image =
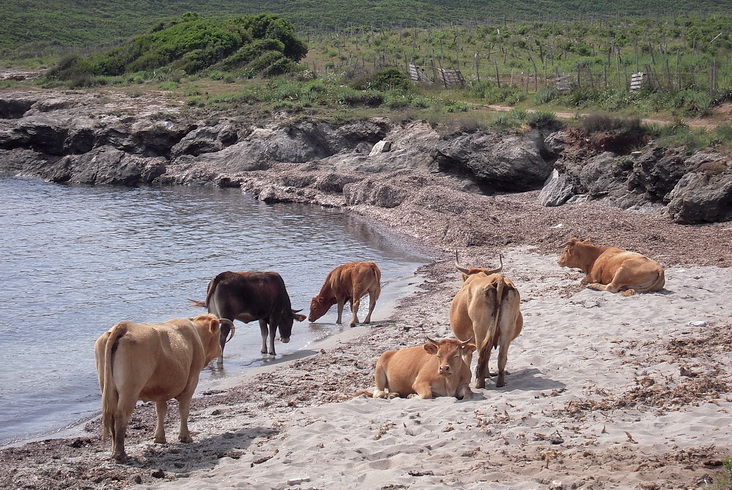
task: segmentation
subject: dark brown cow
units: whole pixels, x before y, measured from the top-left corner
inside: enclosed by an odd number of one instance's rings
[[[350,301],[351,305],[352,315],[350,326],[355,326],[359,321],[357,316],[361,298],[369,293],[369,311],[363,323],[370,323],[372,313],[381,291],[380,281],[382,272],[374,262],[352,262],[337,267],[328,274],[319,294],[312,299],[310,307],[309,321],[314,322],[325,314],[336,303],[338,310],[337,324],[342,322],[342,313],[345,303]]]
[[[437,341],[428,338],[428,342],[420,346],[384,352],[377,362],[375,370],[375,385],[374,398],[386,398],[392,393],[402,397],[417,396],[424,399],[439,396],[453,396],[459,399],[471,399],[473,394],[469,386],[471,377],[470,368],[463,359],[477,347],[468,341],[463,342],[452,339],[444,339]]]
[[[247,323],[255,320],[259,321],[262,338],[261,353],[275,355],[274,340],[277,328],[280,333],[280,340],[284,343],[289,342],[294,320],[303,321],[306,317],[291,308],[291,302],[282,278],[277,272],[233,272],[227,271],[219,274],[210,281],[205,302],[192,300],[197,306],[206,307],[209,312],[220,318]],[[221,353],[220,362],[223,358],[223,350],[229,334],[228,324],[221,323]]]
[[[511,280],[499,272],[502,268],[502,259],[500,268],[495,269],[473,268],[465,268],[456,263],[456,267],[462,273],[463,285],[452,301],[449,316],[452,330],[459,339],[475,339],[478,351],[478,359],[475,372],[477,388],[485,388],[485,378],[489,375],[489,362],[492,349],[499,348],[498,359],[498,375],[495,386],[500,387],[505,386],[505,371],[510,343],[521,333],[523,326],[523,319],[520,309],[520,295]],[[469,366],[472,360],[472,352],[465,359]]]
[[[643,255],[613,247],[593,245],[588,240],[580,241],[572,237],[567,243],[562,254],[558,260],[560,266],[579,269],[586,274],[581,284],[586,284],[588,288],[613,292],[619,292],[624,296],[629,296],[635,293],[654,292],[663,289],[665,282],[665,273],[663,267],[657,262]]]

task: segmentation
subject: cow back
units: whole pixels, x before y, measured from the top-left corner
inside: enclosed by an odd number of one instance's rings
[[[207,296],[207,306],[210,312],[220,317],[232,320],[239,319],[245,322],[268,318],[275,312],[283,316],[292,316],[290,299],[281,276],[275,272],[227,272],[219,273],[212,281]]]

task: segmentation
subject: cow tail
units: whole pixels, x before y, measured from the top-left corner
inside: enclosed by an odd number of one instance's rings
[[[375,290],[374,297],[374,301],[379,299],[380,294],[381,282],[381,274],[380,269],[376,266],[377,265],[372,263],[371,268],[372,272],[374,275],[375,281],[377,286],[378,286]]]
[[[650,291],[658,291],[662,289],[665,284],[665,272],[663,268],[661,268],[656,280],[652,285],[650,289]]]
[[[207,307],[211,304],[211,298],[212,298],[220,279],[220,274],[219,274],[211,280],[208,286],[207,293],[204,306]]]
[[[119,339],[127,333],[127,325],[124,323],[118,323],[111,330],[106,342],[104,354],[104,384],[102,392],[102,439],[105,440],[110,436],[114,437],[114,429],[115,423],[114,416],[118,402],[119,394],[114,383],[112,369],[114,352],[117,350]]]
[[[501,300],[503,295],[504,283],[502,278],[484,289],[487,305],[493,312],[492,321],[493,324],[489,330],[490,335],[490,339],[488,335],[484,338],[479,352],[478,365],[484,365],[489,357],[491,349],[496,346],[499,335],[499,331],[498,327],[501,313]],[[488,366],[485,366],[486,372],[485,374],[488,375],[489,370]]]

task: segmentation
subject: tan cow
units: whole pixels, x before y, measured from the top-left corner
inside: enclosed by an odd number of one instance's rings
[[[604,290],[612,292],[620,292],[624,296],[630,296],[637,292],[654,292],[663,289],[665,282],[665,273],[663,267],[657,262],[643,255],[613,247],[593,245],[587,240],[581,241],[571,237],[557,263],[562,267],[577,268],[586,274],[581,283],[595,290]]]
[[[498,269],[468,268],[461,267],[456,260],[456,266],[463,274],[463,285],[452,301],[450,311],[450,322],[452,330],[459,339],[474,339],[479,354],[475,372],[477,388],[485,388],[485,379],[489,376],[489,362],[492,349],[499,347],[497,387],[505,386],[505,370],[510,343],[521,333],[523,326],[523,319],[520,309],[520,294],[510,279],[499,273],[502,268],[502,260]],[[472,360],[472,353],[465,359],[469,367]]]
[[[129,322],[120,322],[99,337],[95,345],[95,355],[99,383],[102,394],[102,416],[103,438],[112,437],[112,457],[119,462],[127,461],[124,444],[128,422],[138,400],[156,402],[157,422],[154,438],[155,443],[166,443],[164,421],[167,411],[167,400],[174,398],[179,402],[180,423],[179,440],[183,442],[192,442],[187,424],[191,399],[198,383],[200,372],[210,361],[220,355],[220,321],[214,315],[206,314],[190,319],[175,319],[159,324],[140,324]]]
[[[376,389],[373,398],[386,398],[391,393],[404,397],[415,395],[422,399],[436,396],[453,396],[459,399],[472,398],[473,394],[469,387],[471,376],[469,365],[463,359],[477,347],[473,344],[452,339],[435,341],[428,338],[428,342],[423,345],[403,349],[384,352],[376,363],[375,374]]]
[[[329,273],[318,295],[312,298],[308,320],[313,322],[321,317],[336,303],[338,311],[337,323],[342,323],[342,312],[346,301],[351,303],[352,318],[350,323],[352,327],[359,323],[358,312],[361,298],[369,293],[369,311],[363,323],[369,323],[374,309],[381,292],[381,271],[374,262],[352,262],[337,267]]]

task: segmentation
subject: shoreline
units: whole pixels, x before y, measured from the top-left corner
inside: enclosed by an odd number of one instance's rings
[[[722,477],[722,460],[732,454],[732,389],[723,380],[732,369],[727,339],[732,339],[724,298],[730,287],[730,223],[683,227],[656,215],[624,212],[593,202],[556,209],[539,207],[531,194],[486,197],[442,192],[434,209],[420,201],[391,210],[361,206],[351,210],[387,229],[394,229],[441,253],[418,272],[425,277],[419,288],[399,301],[390,322],[370,326],[318,352],[256,374],[239,385],[194,399],[190,421],[194,444],[176,443],[177,411],[172,407],[166,424],[168,445],[152,444],[154,412],[150,405],[136,409],[126,441],[131,463],[122,466],[109,461],[109,444],[100,442],[98,422],[86,423],[79,438],[42,441],[0,451],[0,467],[7,475],[0,482],[14,487],[25,482],[32,488],[61,488],[83,484],[99,488],[144,484],[146,488],[173,486],[195,488],[321,488],[343,484],[379,489],[389,484],[406,488],[453,485],[468,488],[579,488],[655,486],[659,488],[679,488]],[[422,343],[425,335],[449,338],[448,304],[461,283],[453,263],[456,248],[462,265],[491,266],[502,251],[506,272],[521,292],[526,327],[510,349],[506,388],[477,390],[475,400],[375,400],[354,395],[373,386],[373,365],[382,351]],[[580,286],[581,273],[556,266],[559,247],[568,235],[639,251],[659,260],[667,269],[666,291],[626,298]],[[446,212],[460,201],[460,216]],[[706,322],[703,328],[686,325],[694,321]]]

